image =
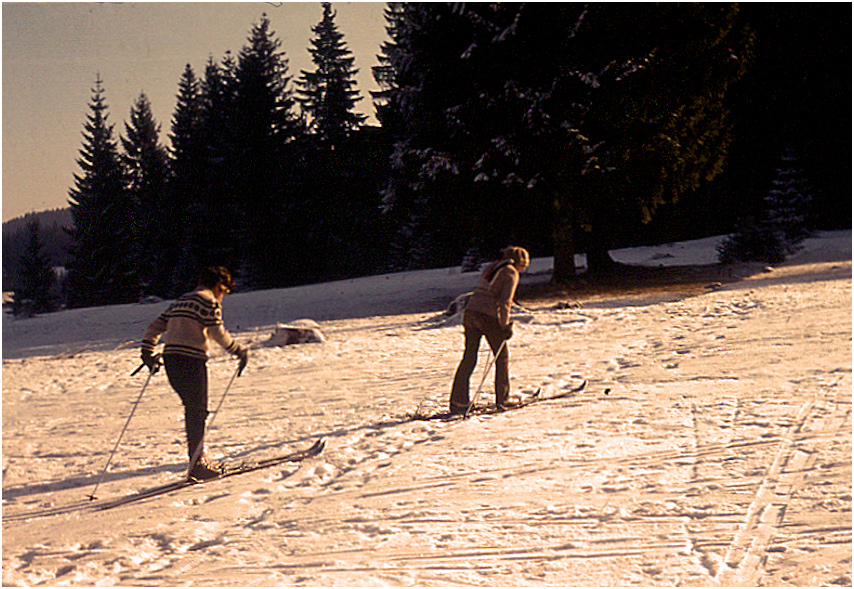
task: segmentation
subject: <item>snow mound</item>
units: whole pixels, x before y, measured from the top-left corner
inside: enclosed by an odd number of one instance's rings
[[[287,324],[279,323],[274,332],[270,335],[269,339],[258,344],[263,347],[281,347],[287,345],[310,343],[324,343],[327,339],[318,323],[310,319],[300,319]]]

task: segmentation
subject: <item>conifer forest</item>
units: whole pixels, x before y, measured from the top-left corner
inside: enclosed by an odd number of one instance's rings
[[[195,70],[188,64],[176,82],[176,104],[170,121],[156,121],[144,92],[130,105],[110,105],[108,81],[94,77],[75,177],[68,180],[70,212],[63,305],[74,307],[135,302],[145,297],[171,298],[193,287],[200,266],[220,263],[233,271],[239,291],[268,289],[403,270],[451,266],[491,259],[504,245],[523,245],[536,257],[554,256],[554,281],[575,280],[575,254],[585,253],[590,274],[611,272],[610,249],[733,233],[722,260],[783,254],[811,230],[851,227],[851,10],[848,4],[731,3],[389,3],[385,9],[387,38],[377,49],[379,64],[371,71],[381,90],[370,95],[379,125],[368,125],[355,108],[361,99],[353,58],[331,4],[322,4],[309,47],[284,47],[265,14],[248,27],[245,44]],[[38,267],[49,265],[31,223],[25,232],[27,248],[19,259],[18,283],[41,292],[47,279]],[[288,52],[310,51],[313,70],[289,71]],[[784,236],[773,249],[754,243],[770,235]],[[117,123],[116,107],[130,116]],[[11,265],[4,256],[4,283]],[[51,306],[39,298],[39,311]]]

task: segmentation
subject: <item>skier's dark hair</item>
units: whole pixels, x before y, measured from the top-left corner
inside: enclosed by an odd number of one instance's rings
[[[230,291],[234,289],[234,282],[230,273],[224,266],[210,266],[203,270],[199,279],[200,284],[208,288],[212,289],[220,283]]]

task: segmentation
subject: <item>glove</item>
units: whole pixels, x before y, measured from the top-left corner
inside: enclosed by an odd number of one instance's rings
[[[513,322],[511,321],[508,325],[502,328],[502,334],[505,340],[508,340],[512,338],[513,334]]]
[[[162,365],[161,357],[159,354],[155,355],[149,350],[143,350],[141,353],[141,358],[144,365],[150,370],[152,374],[156,373]]]
[[[235,353],[239,359],[238,371],[237,372],[238,377],[242,375],[243,370],[244,370],[248,362],[249,355],[248,348],[242,347]]]

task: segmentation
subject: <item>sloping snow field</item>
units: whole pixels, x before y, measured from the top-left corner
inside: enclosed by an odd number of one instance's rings
[[[455,296],[472,289],[477,277],[454,269],[398,274],[290,289],[228,295],[224,303],[226,326],[244,343],[254,342],[248,370],[233,383],[207,436],[208,452],[216,458],[256,459],[308,447],[321,435],[329,438],[325,453],[299,465],[284,465],[189,488],[110,510],[98,509],[113,499],[182,478],[186,463],[181,405],[162,373],[153,376],[94,500],[88,500],[146,379],[129,373],[139,365],[138,339],[168,302],[67,311],[26,320],[3,319],[2,416],[2,580],[4,585],[247,586],[295,585],[544,586],[803,586],[852,584],[852,479],[851,475],[852,307],[851,231],[821,233],[787,263],[739,281],[713,285],[697,297],[666,293],[523,301],[510,345],[512,392],[553,394],[589,381],[578,394],[513,411],[449,422],[412,420],[411,414],[443,411],[463,345],[462,328],[441,312]],[[613,252],[617,260],[646,265],[713,263],[716,239]],[[329,341],[281,347],[263,346],[277,324],[303,318],[317,320]],[[215,409],[237,365],[219,351],[210,361],[211,410]],[[547,282],[552,260],[535,260],[523,284]],[[471,389],[480,382],[489,352],[484,344]],[[490,374],[479,402],[493,402]]]

